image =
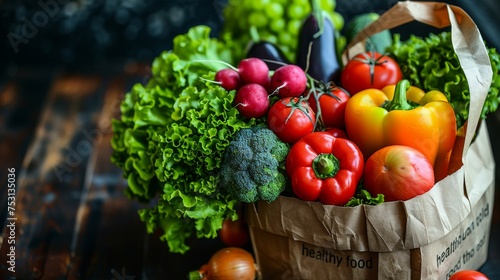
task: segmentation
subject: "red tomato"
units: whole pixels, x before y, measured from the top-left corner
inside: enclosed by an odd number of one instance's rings
[[[365,164],[364,175],[364,188],[373,195],[383,194],[386,201],[407,200],[424,193],[430,190],[434,185],[434,174],[433,167],[429,161],[422,153],[415,149],[407,146],[399,145],[391,145],[383,148],[377,151],[369,157]]]
[[[288,143],[294,143],[304,136],[314,131],[316,119],[313,111],[309,105],[308,102],[298,97],[288,97],[279,100],[275,103],[272,106],[268,112],[267,119],[268,126],[278,137],[282,141]]]
[[[402,72],[397,62],[390,57],[376,52],[367,51],[357,55],[347,63],[341,73],[341,86],[353,95],[362,90],[370,88],[382,89],[384,86],[395,84],[402,79]]]
[[[247,224],[243,220],[242,218],[237,219],[239,220],[233,221],[230,219],[224,221],[220,230],[219,235],[222,241],[226,246],[235,247],[241,247],[247,244],[249,240],[249,233]]]
[[[463,270],[455,273],[448,279],[451,280],[489,280],[489,278],[481,272],[473,270]]]
[[[329,128],[324,131],[326,132],[337,138],[341,138],[348,139],[347,133],[342,129],[334,127],[333,128]]]
[[[348,93],[340,88],[336,87],[331,90],[331,93],[320,93],[318,101],[320,106],[321,112],[321,118],[324,126],[328,127],[345,128],[345,117],[344,119],[346,104],[350,97]],[[320,116],[318,116],[317,103],[316,98],[310,98],[309,103],[311,107],[318,117],[319,121]],[[336,96],[337,98],[333,97]]]

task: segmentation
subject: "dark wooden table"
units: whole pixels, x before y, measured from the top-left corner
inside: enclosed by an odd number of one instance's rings
[[[206,262],[211,254],[223,246],[220,240],[192,240],[192,250],[185,255],[169,254],[166,245],[155,236],[148,235],[136,212],[142,205],[126,198],[123,191],[126,186],[119,169],[110,162],[111,119],[119,115],[119,106],[124,94],[134,83],[144,81],[148,74],[148,65],[128,64],[111,69],[99,68],[75,73],[51,69],[21,69],[0,81],[0,279],[9,279],[12,275],[8,269],[10,249],[9,240],[10,233],[15,234],[15,276],[19,279],[185,279],[188,271],[196,269]],[[481,270],[492,279],[500,279],[500,215],[499,184],[498,182],[489,245],[489,258]],[[500,157],[500,112],[487,120],[496,159]],[[9,194],[7,187],[9,168],[15,169],[15,207],[8,209]],[[15,231],[11,231],[12,221],[15,225]],[[495,180],[500,183],[498,172]]]

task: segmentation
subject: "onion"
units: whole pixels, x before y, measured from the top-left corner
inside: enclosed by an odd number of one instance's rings
[[[245,280],[254,280],[256,276],[260,274],[255,263],[253,256],[247,251],[241,248],[235,247],[229,247],[221,249],[212,255],[207,264],[205,264],[198,270],[190,273],[190,280],[198,279],[209,280],[228,280],[232,279]]]

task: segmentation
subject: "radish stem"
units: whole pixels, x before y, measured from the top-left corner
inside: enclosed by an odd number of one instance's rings
[[[220,63],[236,71],[238,71],[238,68],[237,68],[230,64],[226,62],[219,60],[194,60],[191,62],[213,62]]]

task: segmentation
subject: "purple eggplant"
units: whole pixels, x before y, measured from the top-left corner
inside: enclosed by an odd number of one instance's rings
[[[263,59],[268,66],[270,70],[275,70],[281,66],[285,65],[290,63],[286,58],[282,51],[275,45],[269,42],[265,41],[259,41],[257,42],[253,42],[248,51],[246,57],[253,57]]]
[[[302,25],[299,34],[298,48],[296,60],[296,64],[304,70],[313,78],[324,83],[332,82],[339,85],[341,66],[336,49],[336,31],[329,17],[325,15],[319,6],[316,0],[312,0],[312,12],[305,20]]]

